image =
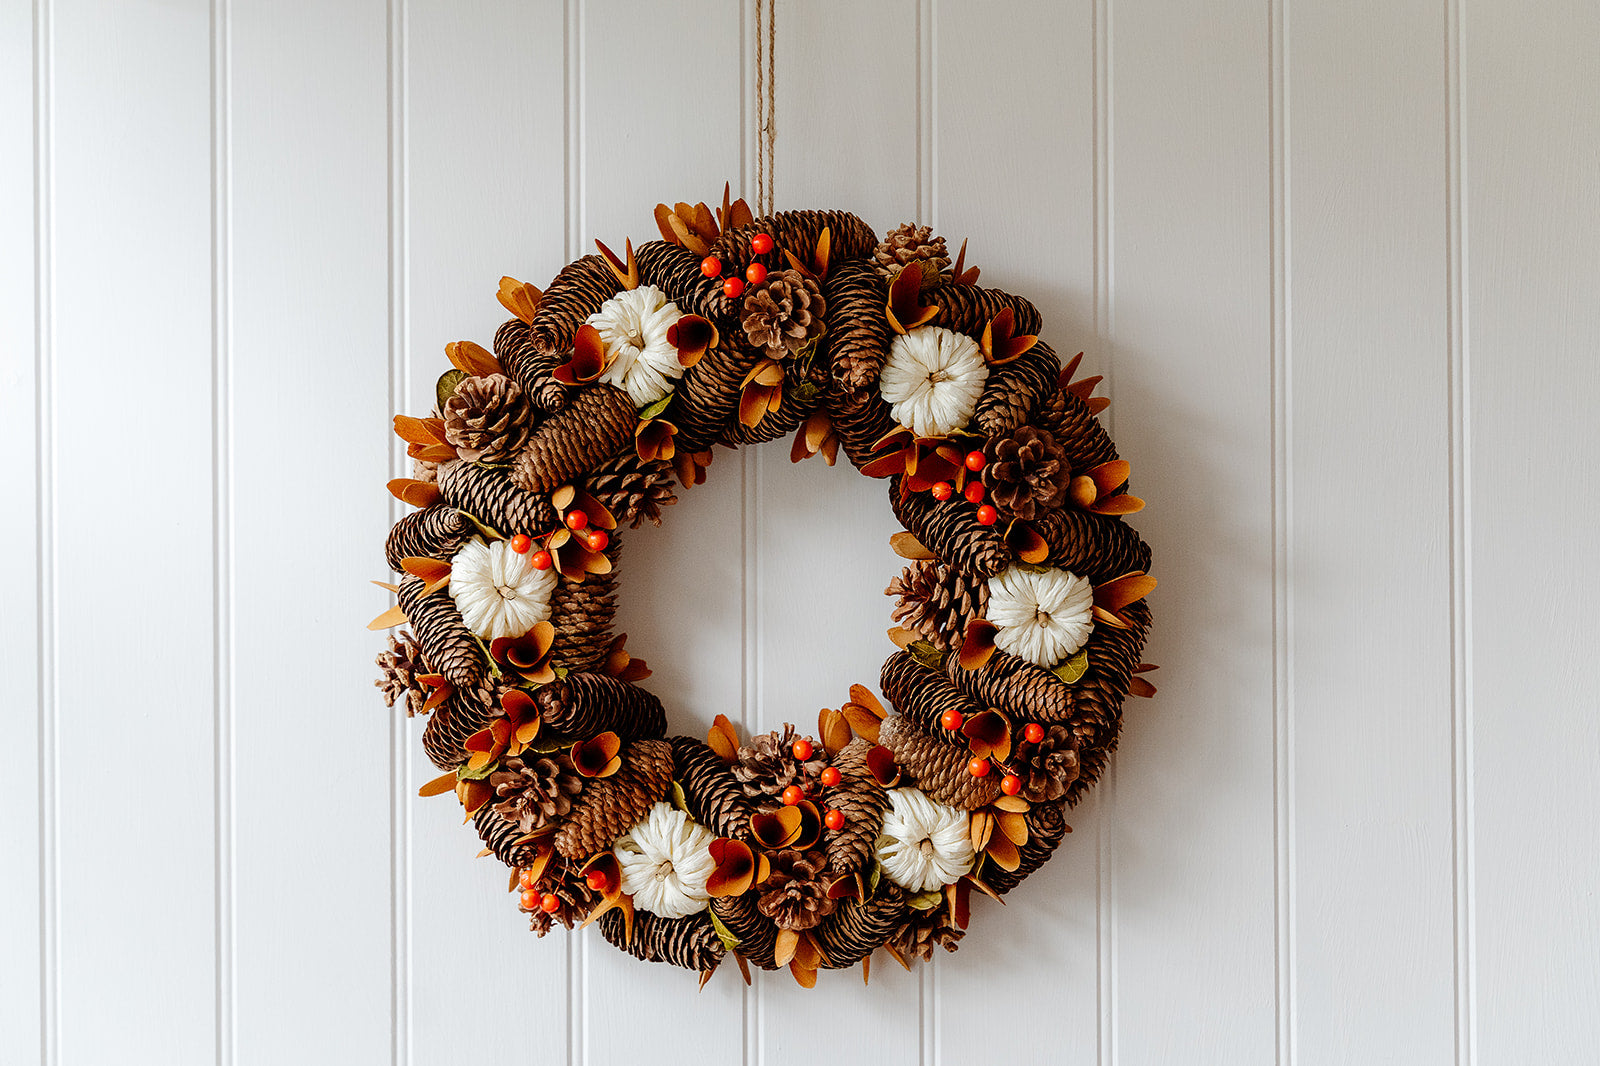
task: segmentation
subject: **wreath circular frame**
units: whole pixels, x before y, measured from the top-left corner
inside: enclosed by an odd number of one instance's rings
[[[511,887],[536,933],[595,922],[606,940],[636,957],[710,974],[731,954],[741,970],[787,968],[808,988],[822,969],[850,967],[882,947],[905,966],[965,936],[973,890],[999,899],[1046,862],[1067,831],[1066,814],[1096,781],[1117,741],[1125,695],[1154,695],[1140,659],[1149,625],[1150,550],[1123,518],[1144,505],[1128,492],[1128,470],[1096,416],[1106,402],[1040,339],[1040,312],[1026,299],[989,288],[926,227],[902,225],[883,237],[846,211],[785,211],[757,219],[725,190],[721,205],[658,205],[661,240],[585,256],[563,268],[545,290],[503,277],[498,299],[512,313],[488,349],[455,341],[429,418],[395,417],[413,472],[388,487],[414,509],[394,525],[385,545],[398,602],[371,629],[408,625],[378,657],[386,702],[428,717],[423,748],[443,773],[420,792],[457,795],[489,853],[511,868]],[[793,434],[792,461],[844,454],[863,475],[885,479],[906,568],[892,583],[895,651],[881,669],[883,701],[857,683],[841,706],[820,711],[814,736],[785,728],[745,740],[721,714],[705,739],[668,735],[663,704],[639,684],[650,672],[613,631],[622,525],[657,524],[675,492],[704,482],[715,445],[737,448]],[[1089,637],[1054,663],[1027,639],[1061,636],[1047,610],[1068,586]],[[526,609],[485,631],[496,594]],[[892,364],[900,400],[912,389],[924,406],[892,404],[881,374]],[[990,598],[1005,593],[1008,625],[987,618]],[[938,390],[965,370],[982,391]],[[641,891],[661,910],[695,908],[673,918],[634,904]],[[630,877],[643,860],[667,888]]]

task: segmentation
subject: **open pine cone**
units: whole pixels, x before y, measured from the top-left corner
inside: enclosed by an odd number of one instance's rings
[[[924,271],[924,284],[931,283],[943,269],[949,266],[951,262],[944,237],[932,235],[931,227],[905,223],[887,232],[873,253],[873,261],[880,273],[891,278],[903,267],[914,262],[921,265]]]
[[[822,771],[828,766],[822,745],[814,745],[812,757],[804,762],[794,757],[793,748],[795,741],[801,739],[794,726],[786,723],[782,729],[753,737],[749,746],[741,746],[732,768],[746,795],[760,799],[777,799],[788,786],[797,785],[807,792],[815,791]]]
[[[769,357],[776,358],[798,351],[821,334],[824,328],[825,302],[817,282],[794,269],[773,271],[762,285],[755,287],[745,296],[741,320],[745,334],[752,345],[765,349]]]
[[[532,832],[568,815],[572,808],[572,799],[582,790],[582,779],[568,767],[550,757],[541,757],[530,760],[513,756],[505,759],[500,770],[490,775],[489,782],[498,800],[495,810],[508,820],[516,822],[524,833]]]
[[[897,623],[916,632],[931,643],[944,650],[953,650],[961,644],[968,621],[982,615],[988,599],[987,580],[972,577],[960,569],[936,560],[920,560],[905,568],[885,589],[886,595],[900,597],[891,615]]]
[[[896,929],[886,945],[908,964],[914,958],[926,961],[931,960],[935,946],[942,947],[948,952],[955,952],[967,931],[956,926],[946,905],[942,904],[923,910],[912,909],[908,920]]]
[[[508,463],[525,444],[532,421],[532,408],[526,400],[521,386],[502,373],[482,377],[470,376],[460,381],[454,395],[446,402],[443,415],[445,437],[463,460],[490,463]]]
[[[403,630],[390,636],[390,650],[378,654],[376,661],[383,675],[373,683],[382,690],[386,706],[393,707],[397,701],[404,698],[407,717],[422,713],[427,696],[426,688],[416,679],[421,675],[429,672],[422,658],[421,649],[410,632]]]
[[[1057,723],[1046,726],[1043,738],[1036,744],[1023,739],[1018,745],[1009,764],[1012,770],[1023,782],[1021,796],[1033,803],[1061,800],[1080,773],[1078,749],[1079,740],[1067,725]]]
[[[1041,430],[1024,424],[1009,435],[990,439],[984,450],[987,462],[983,470],[982,479],[994,503],[1022,520],[1032,520],[1041,508],[1046,510],[1060,506],[1065,497],[1069,474],[1064,453],[1047,430]]]
[[[781,928],[799,931],[813,928],[834,911],[836,901],[828,896],[827,885],[821,876],[827,860],[821,851],[801,852],[794,850],[784,850],[771,855],[771,877],[764,883],[758,905],[759,911],[774,921]]]

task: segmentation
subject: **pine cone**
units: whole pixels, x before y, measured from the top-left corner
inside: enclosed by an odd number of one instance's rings
[[[987,885],[1002,895],[1013,889],[1045,862],[1059,845],[1069,830],[1065,820],[1065,804],[1058,803],[1035,804],[1025,817],[1029,833],[1028,842],[1019,849],[1021,862],[1017,870],[1007,871],[995,866],[987,866],[982,876]]]
[[[778,968],[775,958],[777,927],[759,912],[757,898],[754,893],[710,899],[710,910],[728,929],[738,941],[735,951],[761,969],[774,970]]]
[[[1042,318],[1036,307],[1026,299],[1000,290],[960,284],[945,284],[940,287],[936,301],[942,310],[935,323],[942,327],[978,338],[1000,310],[1009,307],[1013,310],[1013,335],[1038,335],[1042,325]]]
[[[792,749],[796,740],[801,739],[793,725],[785,723],[782,729],[753,737],[749,746],[740,746],[732,770],[747,796],[756,799],[777,799],[788,786],[797,785],[809,793],[817,790],[821,773],[828,765],[825,752],[820,744],[813,744],[813,757],[803,762],[795,757]]]
[[[627,393],[613,385],[597,383],[579,389],[562,410],[550,416],[531,433],[524,448],[516,457],[511,473],[511,482],[528,493],[548,493],[614,457],[626,446],[631,446],[634,430],[638,422],[636,409]]]
[[[505,470],[462,461],[455,461],[443,465],[439,472],[439,488],[447,503],[507,536],[517,533],[539,534],[555,527],[559,520],[553,506],[546,496],[525,492],[512,483]]]
[[[1040,341],[1013,361],[993,368],[985,383],[984,390],[975,409],[974,418],[984,433],[989,436],[1005,434],[1030,421],[1045,399],[1054,390],[1060,369],[1059,361],[1052,347]],[[950,286],[940,290],[939,298],[943,300],[944,293],[964,286]]]
[[[661,737],[666,729],[664,709],[656,696],[628,682],[602,674],[575,672],[540,687],[535,695],[543,724],[563,737],[585,739],[607,731],[616,732],[621,739]]]
[[[842,829],[829,831],[823,841],[828,867],[834,874],[846,874],[864,870],[871,859],[890,797],[868,767],[867,755],[876,746],[863,738],[856,738],[833,757],[832,764],[840,773],[840,781],[827,792],[827,802],[830,808],[840,811],[846,820]]]
[[[1151,562],[1151,551],[1135,530],[1119,517],[1099,515],[1071,508],[1043,513],[1035,520],[1035,528],[1049,545],[1051,564],[1099,583],[1135,571],[1148,572]]]
[[[598,921],[600,931],[607,941],[638,959],[649,962],[661,962],[704,973],[714,970],[724,956],[726,949],[707,915],[703,913],[672,919],[641,911],[634,914],[632,942],[627,941],[627,922],[621,911],[613,909],[602,915]]]
[[[1063,387],[1048,395],[1039,408],[1037,422],[1043,428],[1048,429],[1065,452],[1071,474],[1076,475],[1094,467],[1118,458],[1116,448],[1104,428],[1083,400]]]
[[[730,419],[735,419],[744,377],[762,357],[761,351],[741,343],[734,343],[735,337],[724,335],[719,345],[708,351],[696,365],[686,370],[675,392],[670,411],[670,420],[678,427],[674,445],[680,452],[704,451],[718,440]]]
[[[392,571],[401,571],[403,558],[418,557],[449,560],[472,535],[473,529],[468,519],[453,507],[445,504],[436,504],[426,508],[406,514],[392,528],[386,540],[386,559]]]
[[[426,586],[422,580],[410,576],[401,583],[397,596],[398,603],[411,625],[426,661],[458,689],[474,689],[484,677],[484,659],[477,641],[467,629],[447,588],[441,588],[424,597],[420,594]]]
[[[914,263],[921,265],[924,271],[924,285],[938,281],[938,273],[950,265],[951,261],[944,237],[932,235],[931,227],[905,223],[887,232],[873,253],[873,261],[878,271],[885,277],[892,277],[904,266]]]
[[[523,833],[533,832],[568,814],[572,808],[572,800],[582,789],[583,779],[569,768],[551,757],[527,757],[510,756],[503,761],[500,769],[490,775],[489,783],[499,801],[494,808],[502,817],[517,824]]]
[[[1005,541],[1001,526],[981,526],[976,519],[976,506],[958,495],[942,502],[934,500],[930,493],[910,493],[902,497],[900,490],[901,477],[888,478],[891,508],[898,521],[924,545],[943,561],[958,567],[978,579],[987,579],[1005,570],[1012,562],[1012,553]]]
[[[440,770],[454,769],[466,761],[469,755],[464,746],[467,739],[488,725],[500,712],[498,693],[500,688],[493,682],[486,681],[480,685],[453,691],[431,716],[423,733],[423,749],[430,759]]]
[[[916,957],[924,961],[932,960],[934,946],[942,947],[948,952],[955,952],[967,931],[956,926],[946,904],[941,904],[924,910],[908,909],[905,919],[888,938],[887,945],[906,963]]]
[[[501,373],[486,376],[468,376],[460,381],[454,394],[446,402],[442,415],[446,440],[456,447],[458,455],[462,460],[495,464],[509,462],[526,442],[534,412],[518,382]]]
[[[437,479],[438,462],[414,457],[412,460],[411,477],[415,480],[425,483],[435,483]]]
[[[530,917],[530,929],[541,938],[557,923],[569,930],[583,921],[600,901],[599,895],[589,888],[584,877],[579,873],[580,863],[570,861],[558,855],[552,857],[535,887],[540,895],[555,895],[561,904],[554,912],[545,912],[541,906],[531,910],[523,908]]]
[[[946,674],[956,687],[983,706],[998,708],[1017,721],[1063,722],[1070,719],[1075,705],[1074,690],[1048,669],[1018,657],[996,650],[984,666],[971,670],[963,669],[953,655],[946,665]]]
[[[908,908],[903,895],[894,885],[886,884],[880,887],[878,894],[865,901],[852,898],[841,901],[831,919],[816,928],[813,936],[828,968],[847,968],[869,955],[888,940],[891,934],[905,921]]]
[[[817,282],[793,269],[773,271],[761,286],[753,286],[744,299],[741,321],[745,333],[752,345],[765,349],[769,357],[776,358],[798,351],[824,331],[826,304]]]
[[[605,552],[612,562],[611,572],[599,575],[589,574],[582,583],[561,580],[551,594],[550,603],[551,613],[550,620],[556,631],[551,657],[569,670],[580,672],[592,670],[602,665],[612,643],[612,628],[617,606],[617,586],[620,574],[617,563],[622,543],[620,538],[614,536]]]
[[[876,395],[876,383],[894,335],[883,312],[888,296],[888,284],[870,263],[855,261],[842,264],[832,271],[828,279],[827,317],[830,339],[829,349],[833,364],[832,373],[841,390],[846,393],[869,388]]]
[[[711,748],[693,737],[672,737],[675,777],[682,786],[691,818],[719,836],[747,841],[751,839],[750,818],[756,809],[729,768]]]
[[[758,904],[759,911],[777,924],[780,928],[799,931],[814,928],[835,909],[836,901],[828,897],[827,884],[822,875],[826,867],[826,858],[821,851],[802,852],[790,849],[770,854],[771,874],[762,887]]]
[[[500,861],[514,868],[531,863],[537,854],[537,845],[523,840],[525,833],[515,821],[509,821],[498,812],[495,806],[486,803],[477,810],[473,817],[474,826],[484,844]]]
[[[951,745],[921,732],[903,715],[890,715],[880,726],[879,742],[889,749],[904,772],[915,780],[917,786],[937,802],[971,811],[992,802],[1000,795],[999,775],[991,774],[984,777],[974,777],[967,771],[971,755],[965,748]]]
[[[600,851],[610,849],[616,840],[644,818],[652,806],[667,793],[672,773],[671,747],[665,740],[635,740],[622,749],[622,767],[610,777],[592,779],[586,783],[568,819],[554,837],[555,849],[562,856],[580,862]]]
[[[627,450],[591,470],[586,479],[587,491],[611,512],[618,523],[626,523],[632,528],[638,528],[646,519],[658,527],[661,523],[661,508],[677,502],[672,487],[674,474],[672,464],[666,460],[640,460],[634,450]]]
[[[1024,424],[1009,435],[990,438],[984,448],[986,463],[982,472],[982,480],[995,504],[1020,519],[1032,520],[1040,509],[1059,508],[1065,498],[1069,475],[1064,453],[1047,430]]]
[[[397,700],[404,698],[407,717],[422,713],[427,697],[427,689],[416,680],[418,676],[429,672],[418,645],[409,631],[402,630],[389,636],[390,650],[378,653],[376,663],[384,675],[374,683],[382,690],[386,706],[393,707]]]
[[[1060,723],[1053,723],[1045,727],[1044,737],[1036,744],[1023,739],[1017,745],[1007,764],[1008,771],[1020,777],[1023,783],[1021,795],[1030,802],[1036,804],[1061,800],[1078,776],[1080,769],[1078,740],[1068,726]]]
[[[907,718],[915,729],[944,743],[967,748],[968,738],[962,733],[945,729],[942,724],[943,714],[954,710],[966,720],[986,708],[963,693],[941,672],[919,663],[908,651],[901,650],[889,657],[883,665],[880,676],[880,687],[885,697],[899,714]]]
[[[885,595],[900,597],[892,612],[892,619],[900,625],[913,630],[937,647],[949,652],[960,647],[968,621],[983,615],[988,601],[988,581],[971,577],[964,571],[937,560],[920,560],[905,568],[886,588]]]

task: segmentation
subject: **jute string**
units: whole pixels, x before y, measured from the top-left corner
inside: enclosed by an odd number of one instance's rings
[[[756,0],[756,93],[758,109],[758,150],[756,184],[756,215],[771,215],[773,209],[773,179],[775,140],[775,0]]]

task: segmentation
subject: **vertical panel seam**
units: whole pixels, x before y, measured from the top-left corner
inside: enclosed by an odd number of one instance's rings
[[[58,661],[58,597],[54,387],[55,369],[53,101],[53,16],[51,0],[35,0],[33,12],[34,113],[33,120],[34,158],[35,360],[37,539],[38,572],[36,598],[39,652],[38,673],[38,735],[40,947],[40,996],[41,1060],[47,1066],[60,1062],[59,892],[59,796],[57,764],[59,750]]]
[[[566,103],[564,129],[566,204],[566,261],[571,262],[579,257],[585,228],[584,205],[586,115],[584,86],[585,0],[565,0],[563,18],[564,72]],[[580,930],[566,938],[567,970],[567,1061],[570,1066],[586,1063],[588,1057],[586,968],[584,964],[588,939]]]
[[[1450,577],[1453,923],[1454,1042],[1456,1066],[1471,1066],[1476,1060],[1476,1024],[1475,886],[1473,860],[1474,808],[1472,730],[1470,497],[1469,354],[1467,345],[1466,262],[1462,151],[1462,0],[1445,0],[1446,142],[1447,317],[1450,443]]]
[[[405,0],[387,0],[386,17],[387,142],[389,311],[390,411],[410,410],[409,308],[408,303],[409,274],[407,132],[407,53]],[[390,794],[391,1056],[394,1066],[405,1066],[413,1059],[410,886],[411,868],[411,807],[408,801],[409,735],[404,717],[390,716]],[[404,453],[397,440],[391,443],[391,461],[395,476],[405,476]],[[399,519],[399,501],[389,501],[390,525]]]
[[[237,983],[235,694],[234,689],[235,643],[234,501],[232,283],[231,262],[232,212],[230,0],[212,0],[211,15],[212,344],[213,668],[215,911],[215,1053],[219,1066],[229,1066],[236,1058]]]
[[[1289,289],[1287,211],[1289,184],[1287,169],[1288,93],[1285,20],[1287,0],[1268,0],[1269,283],[1272,479],[1273,749],[1274,948],[1275,1050],[1278,1066],[1292,1066],[1297,1056],[1294,790],[1293,652],[1291,570],[1292,461],[1290,376]]]

